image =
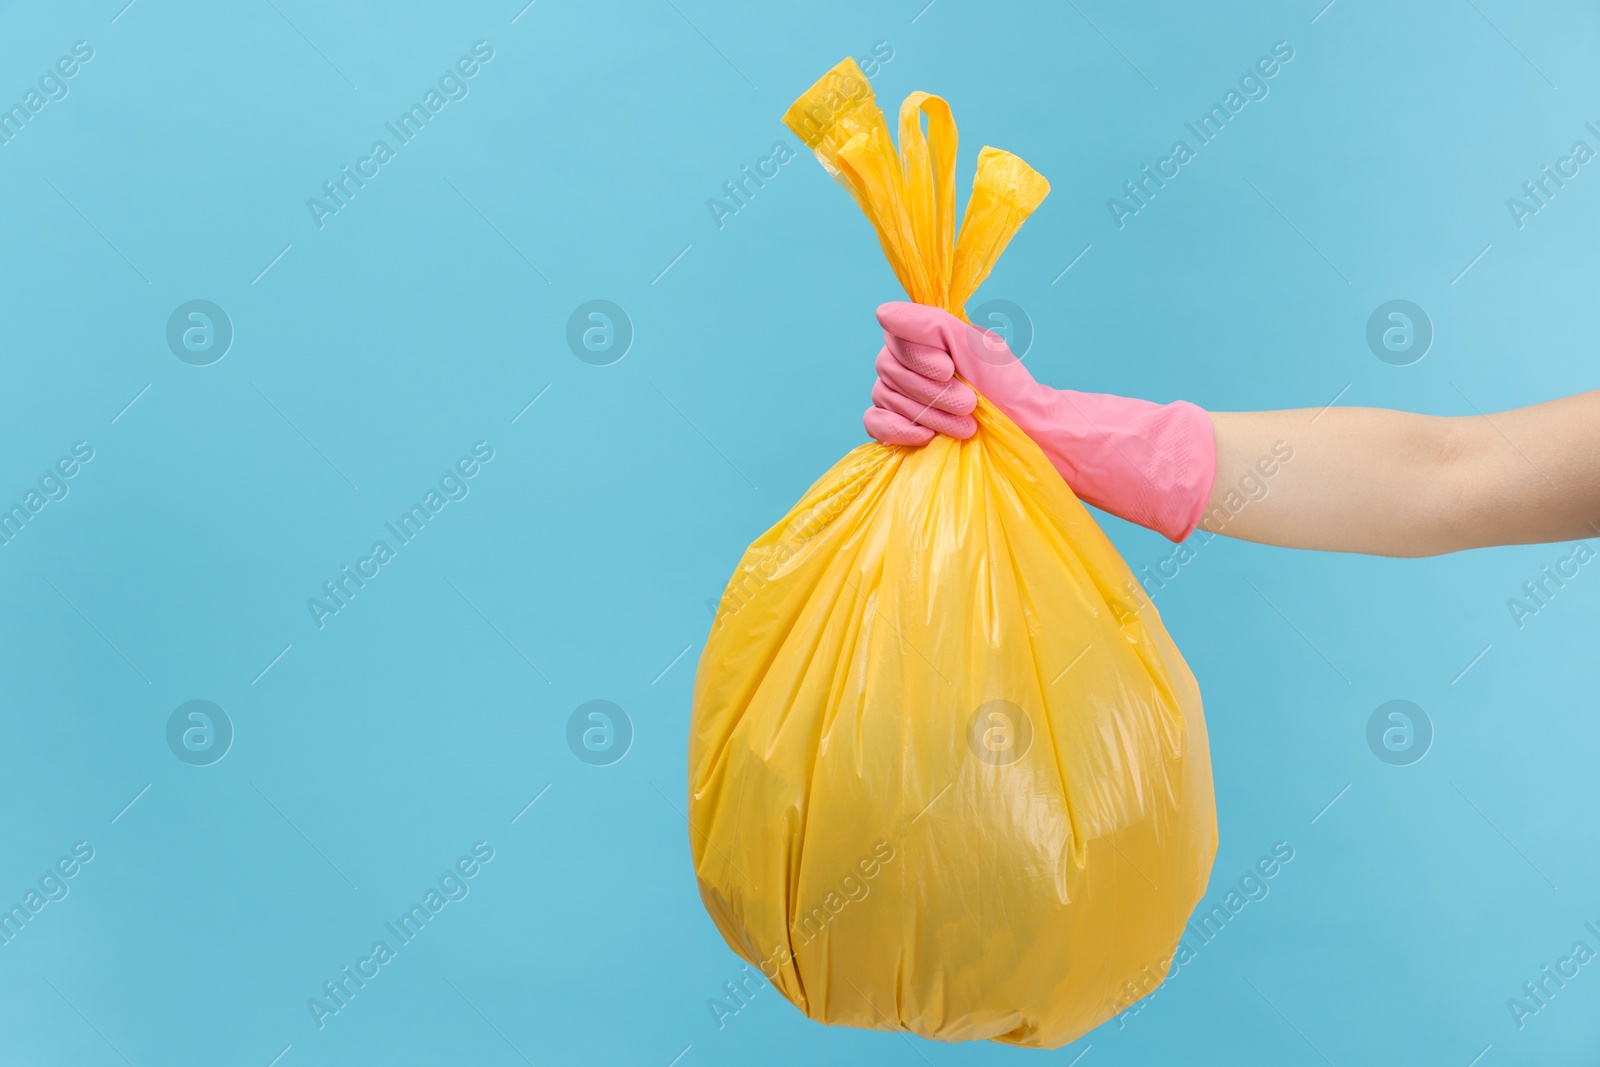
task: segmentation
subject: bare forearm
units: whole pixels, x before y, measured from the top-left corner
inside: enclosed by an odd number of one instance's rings
[[[1434,417],[1378,409],[1340,408],[1242,413],[1211,413],[1217,448],[1217,475],[1202,529],[1279,546],[1399,556],[1425,556],[1496,544],[1530,543],[1600,536],[1600,393],[1596,391],[1508,412],[1460,417]]]

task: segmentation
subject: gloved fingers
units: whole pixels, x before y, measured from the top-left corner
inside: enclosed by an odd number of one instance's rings
[[[962,321],[942,309],[910,302],[898,301],[882,304],[877,310],[877,320],[887,332],[916,344],[948,350],[950,340],[958,336],[966,327]]]
[[[940,347],[935,347],[908,340],[886,330],[885,335],[886,348],[900,364],[913,373],[936,382],[944,382],[951,379],[956,369],[952,355]]]
[[[925,404],[919,404],[892,389],[880,379],[872,389],[872,398],[875,406],[898,414],[912,422],[945,435],[964,440],[974,435],[977,428],[976,420],[970,415],[954,415]]]
[[[954,370],[967,378],[984,370],[978,364],[1003,368],[1020,367],[1020,361],[1011,351],[1001,333],[966,323],[942,309],[905,302],[892,302],[879,306],[877,319],[891,338],[890,348],[910,368],[942,381],[946,375],[928,372],[934,366],[942,370],[947,357],[953,364]]]
[[[884,444],[920,447],[931,441],[936,434],[933,430],[917,425],[894,412],[874,406],[866,411],[863,422],[868,435]]]
[[[876,367],[879,377],[893,389],[916,403],[932,406],[954,415],[968,415],[977,407],[977,397],[973,390],[962,382],[952,379],[940,381],[915,372],[906,367],[886,346],[877,357]]]

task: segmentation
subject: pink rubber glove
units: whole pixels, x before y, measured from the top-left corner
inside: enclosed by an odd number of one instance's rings
[[[878,380],[864,422],[868,434],[885,444],[922,446],[937,432],[965,440],[976,432],[974,388],[1036,442],[1079,499],[1180,542],[1199,524],[1212,487],[1216,466],[1215,440],[1209,416],[1199,406],[1181,401],[1166,405],[1111,395],[1051,389],[1036,382],[999,336],[968,324],[939,308],[897,301],[879,306],[877,316],[887,340],[877,359]]]

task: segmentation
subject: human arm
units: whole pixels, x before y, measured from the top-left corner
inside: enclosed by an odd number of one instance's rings
[[[1600,533],[1600,390],[1500,413],[1442,418],[1367,407],[1211,413],[1218,469],[1200,526],[1209,532],[1286,547],[1410,557],[1436,555],[1475,547],[1581,539]]]
[[[937,431],[965,439],[975,433],[973,386],[1030,435],[1081,499],[1179,541],[1195,529],[1281,546],[1396,556],[1434,555],[1478,546],[1600,537],[1600,391],[1499,414],[1441,418],[1377,409],[1336,408],[1244,413],[1207,413],[1183,401],[1165,406],[1127,398],[1052,389],[1038,384],[998,338],[934,308],[896,302],[878,309],[887,337],[865,426],[873,437],[890,444],[922,445]]]

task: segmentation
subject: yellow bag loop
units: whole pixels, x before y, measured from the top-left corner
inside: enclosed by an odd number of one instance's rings
[[[921,260],[926,266],[930,293],[937,299],[928,301],[960,315],[961,302],[949,303],[949,292],[955,228],[955,175],[957,132],[948,104],[941,98],[922,92],[913,92],[902,104],[900,115],[900,141],[911,222]],[[925,136],[921,125],[925,114],[930,128]]]
[[[1049,192],[1048,182],[1020,158],[1000,149],[985,146],[979,154],[976,177],[955,250],[949,298],[953,307],[961,307],[989,274],[999,256],[1015,233]]]

